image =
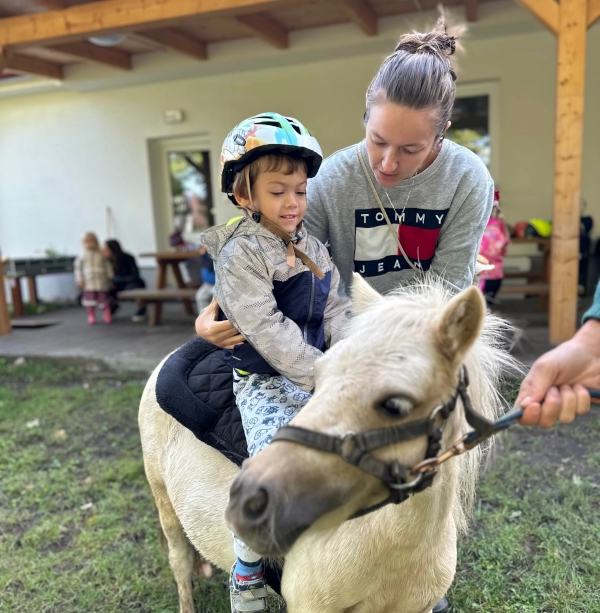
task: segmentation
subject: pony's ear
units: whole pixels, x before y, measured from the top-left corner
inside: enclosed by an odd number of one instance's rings
[[[482,328],[486,312],[485,302],[482,294],[475,286],[471,287],[455,296],[447,305],[439,319],[435,323],[435,337],[440,351],[454,362],[460,361],[478,337]]]
[[[352,295],[353,311],[357,314],[361,313],[371,306],[377,303],[378,301],[383,300],[383,296],[376,291],[357,273],[353,273]]]

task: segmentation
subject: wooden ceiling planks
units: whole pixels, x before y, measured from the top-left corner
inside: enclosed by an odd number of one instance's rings
[[[55,79],[63,79],[62,65],[35,57],[22,54],[4,51],[0,56],[0,71],[8,69],[12,72],[30,74]]]
[[[206,60],[208,56],[206,44],[202,41],[176,28],[163,28],[144,32],[137,32],[135,36],[145,41],[149,41],[167,49],[172,50],[199,60]]]
[[[196,0],[0,0],[0,47],[17,54],[60,65],[81,61],[99,63],[123,70],[131,70],[131,54],[166,49],[201,60],[208,58],[207,44],[255,36],[280,49],[288,48],[290,31],[354,22],[367,36],[376,35],[380,17],[435,9],[439,0],[212,0],[203,2]],[[116,32],[128,33],[127,40],[113,47],[98,47],[88,42],[89,36],[110,34]],[[459,5],[464,3],[469,21],[477,18],[477,0],[445,0],[445,5]],[[600,0],[592,0],[590,18],[597,19],[600,14]],[[52,68],[45,71],[56,75],[57,70]],[[535,0],[539,2],[551,2],[555,0]]]

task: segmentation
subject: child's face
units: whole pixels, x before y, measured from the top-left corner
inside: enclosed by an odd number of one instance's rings
[[[307,179],[306,174],[303,170],[287,176],[282,172],[263,172],[257,179],[252,189],[254,207],[261,212],[267,219],[289,233],[293,233],[297,225],[303,220],[306,210],[306,191]],[[249,205],[248,199],[242,199],[241,205],[245,207]]]
[[[83,246],[85,250],[87,250],[92,251],[97,249],[98,247],[97,242],[91,237],[84,237],[83,241]]]

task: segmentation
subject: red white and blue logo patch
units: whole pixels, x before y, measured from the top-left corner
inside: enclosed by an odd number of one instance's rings
[[[396,240],[390,231],[384,216],[380,209],[372,209],[355,210],[355,239],[354,270],[365,277],[370,277],[410,268],[399,248]],[[447,216],[448,210],[426,210],[414,208],[396,212],[390,208],[385,208],[386,212],[406,254],[415,266],[425,271],[429,269],[433,258],[442,226]]]

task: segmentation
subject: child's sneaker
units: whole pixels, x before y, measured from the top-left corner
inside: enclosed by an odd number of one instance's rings
[[[105,324],[111,324],[112,322],[112,318],[109,306],[103,309],[103,319]]]
[[[95,314],[88,314],[87,322],[89,325],[93,325],[96,324],[96,319]]]
[[[231,604],[231,613],[250,611],[262,613],[268,613],[267,587],[264,578],[263,571],[246,576],[237,575],[235,572],[236,563],[231,570],[229,585]]]

